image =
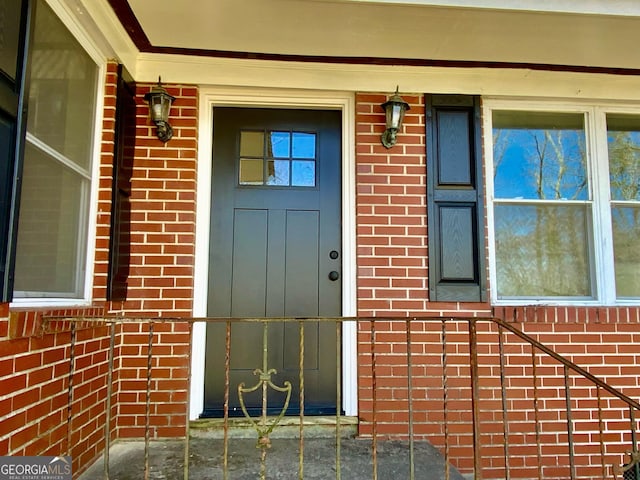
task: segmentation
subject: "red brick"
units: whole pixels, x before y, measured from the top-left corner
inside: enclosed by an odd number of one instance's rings
[[[6,340],[0,341],[0,357],[6,357],[18,355],[18,354],[28,352],[29,346],[29,339],[25,338],[20,338],[22,339]]]
[[[16,449],[37,437],[38,429],[38,424],[34,424],[29,426],[14,430],[11,435],[10,440],[10,449],[12,450]]]
[[[27,384],[27,374],[20,374],[16,373],[14,375],[0,379],[0,390],[3,394],[7,394],[21,390],[25,388]]]

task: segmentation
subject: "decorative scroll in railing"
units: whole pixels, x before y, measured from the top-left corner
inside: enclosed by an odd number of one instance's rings
[[[282,455],[282,449],[269,448],[285,439],[273,438],[289,411],[293,391],[297,392],[296,411],[298,430],[294,444],[288,439],[285,464],[302,479],[307,471],[322,467],[325,478],[374,479],[382,478],[461,479],[470,474],[475,479],[583,479],[602,478],[639,479],[638,430],[639,404],[512,325],[494,318],[401,318],[155,319],[118,317],[101,319],[73,318],[49,320],[71,322],[68,407],[69,451],[71,455],[71,432],[74,419],[77,334],[75,325],[109,325],[105,407],[103,479],[110,479],[109,449],[117,421],[113,416],[114,384],[122,395],[122,357],[138,353],[138,380],[144,383],[144,394],[136,396],[143,407],[142,421],[144,436],[143,479],[160,466],[151,463],[150,454],[157,431],[157,405],[153,399],[161,379],[166,377],[161,356],[173,356],[171,330],[190,331],[193,322],[221,323],[225,332],[223,365],[207,366],[224,372],[224,404],[221,447],[211,446],[208,461],[225,478],[270,478],[270,458]],[[337,357],[334,432],[328,440],[334,459],[318,458],[314,451],[320,444],[310,439],[305,411],[305,363],[307,358],[305,331],[314,322],[335,324],[335,348],[320,355]],[[344,322],[357,322],[358,408],[357,439],[343,436],[341,369],[342,328]],[[262,351],[262,364],[255,366],[255,384],[230,385],[234,327],[241,324],[262,329],[261,344],[252,347]],[[285,381],[269,362],[269,327],[282,324],[297,325],[298,378]],[[240,470],[231,451],[235,419],[229,419],[229,401],[235,395],[248,424],[254,427],[257,451],[251,470]],[[165,472],[170,478],[197,476],[202,463],[191,465],[188,413],[189,393],[183,399],[184,436],[182,472]],[[275,417],[269,407],[270,392],[282,392],[286,399]],[[262,395],[259,415],[245,407],[245,395]],[[137,349],[124,351],[136,343]],[[188,370],[183,383],[188,385]]]
[[[615,479],[626,480],[636,480],[640,479],[640,452],[630,452],[630,458],[629,462],[621,466],[614,468]]]

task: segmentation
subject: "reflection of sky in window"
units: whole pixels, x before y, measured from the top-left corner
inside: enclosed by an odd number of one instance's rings
[[[283,186],[312,187],[316,185],[316,134],[312,133],[275,131],[268,132],[269,144],[268,155],[279,160],[269,160],[266,185]]]
[[[284,158],[288,158],[290,154],[290,132],[279,132],[275,131],[270,133],[271,149],[271,153],[273,157]]]
[[[585,141],[583,131],[570,129],[546,129],[494,128],[494,190],[496,198],[555,199],[587,200],[588,194],[586,186],[586,170],[584,149]]]
[[[293,132],[293,149],[292,156],[293,158],[314,159],[316,154],[315,150],[316,150],[315,134]]]
[[[293,161],[292,170],[292,186],[315,186],[315,162],[311,161]]]

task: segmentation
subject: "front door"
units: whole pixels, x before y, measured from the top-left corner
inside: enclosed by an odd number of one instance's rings
[[[341,113],[337,111],[285,110],[222,107],[214,109],[212,193],[208,298],[208,316],[216,317],[257,318],[272,317],[333,317],[341,315]],[[253,386],[260,380],[253,372],[263,368],[266,337],[267,367],[278,371],[271,379],[279,387],[290,381],[293,389],[287,414],[296,414],[299,410],[300,323],[269,323],[266,331],[263,323],[233,323],[230,340],[229,410],[231,415],[241,414],[238,385]],[[336,345],[336,325],[330,322],[306,321],[304,327],[304,410],[306,414],[336,413],[337,358],[340,352]],[[225,397],[225,356],[226,326],[219,324],[207,324],[204,416],[221,416]],[[268,388],[268,413],[278,413],[284,405],[285,395]],[[262,387],[256,394],[242,396],[250,414],[260,413],[262,406]]]

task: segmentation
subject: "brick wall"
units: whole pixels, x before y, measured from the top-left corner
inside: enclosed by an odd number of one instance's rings
[[[379,105],[388,99],[385,94],[357,94],[356,99],[356,179],[358,312],[360,316],[451,315],[486,315],[490,313],[490,305],[483,303],[430,302],[428,298],[428,253],[426,183],[425,106],[423,95],[403,95],[412,108],[406,114],[397,144],[389,150],[380,143],[380,136],[385,128],[385,115]]]
[[[185,322],[153,323],[151,355],[149,359],[150,323],[126,323],[118,325],[120,333],[118,345],[115,350],[116,361],[114,367],[117,372],[117,411],[116,426],[117,438],[144,438],[146,425],[147,382],[149,381],[149,435],[151,439],[184,437],[188,412],[188,396],[190,349],[190,324]]]
[[[138,84],[136,93],[137,111],[136,117],[137,125],[135,157],[131,182],[131,251],[127,301],[110,304],[110,311],[149,316],[160,316],[168,314],[175,316],[191,315],[192,305],[195,228],[196,163],[197,153],[197,88],[192,86],[164,85],[168,92],[176,98],[170,111],[170,123],[174,129],[173,138],[164,144],[155,136],[155,127],[148,119],[148,107],[143,97],[153,86]],[[107,279],[113,149],[113,132],[109,131],[103,138],[103,154],[101,164],[96,272],[94,298],[105,298]],[[115,111],[115,84],[111,83],[107,93],[107,112]]]
[[[105,424],[105,403],[108,342],[105,327],[95,328],[83,324],[75,334],[74,348],[70,347],[72,335],[69,324],[52,326],[42,318],[46,315],[103,315],[103,308],[79,309],[45,312],[7,311],[3,312],[0,323],[7,326],[0,343],[0,455],[57,455],[70,453],[74,458],[74,470],[96,457],[102,450],[105,441],[101,426]],[[73,385],[73,395],[69,389],[69,384]]]
[[[424,107],[418,96],[405,96],[405,100],[413,106],[405,115],[404,134],[399,135],[397,145],[388,151],[380,142],[380,136],[384,129],[385,116],[379,105],[387,100],[385,95],[361,94],[357,96],[356,125],[356,151],[358,288],[358,313],[363,316],[384,315],[400,312],[425,310],[428,288],[427,277],[426,175],[425,160]]]
[[[176,98],[170,111],[170,123],[173,128],[173,138],[165,144],[156,137],[155,128],[148,119],[148,107],[143,98],[153,85],[138,84],[136,93],[137,109],[137,125],[135,157],[131,182],[131,243],[127,298],[126,302],[112,302],[109,312],[128,316],[149,317],[186,317],[192,314],[195,235],[197,132],[197,87],[182,85],[163,85]],[[187,398],[190,351],[190,324],[174,323],[154,323],[151,366],[152,370],[150,416],[151,438],[184,436],[187,417]],[[149,323],[122,324],[116,355],[115,367],[118,373],[116,432],[118,438],[144,436],[146,404],[147,360],[149,337]],[[109,225],[105,215],[100,225],[104,235],[102,241],[108,240]],[[110,192],[109,170],[105,168],[104,188]],[[99,290],[106,288],[106,276],[101,276]],[[108,260],[104,254],[100,259],[105,266]]]
[[[137,109],[137,142],[131,189],[132,228],[131,264],[127,302],[105,303],[107,276],[113,166],[117,68],[114,62],[107,64],[103,129],[100,162],[95,270],[93,296],[95,307],[57,311],[27,310],[9,312],[9,304],[0,304],[0,455],[73,455],[74,472],[79,473],[101,454],[104,448],[110,328],[106,323],[85,322],[77,324],[73,332],[70,322],[46,320],[51,315],[103,317],[109,315],[181,317],[191,315],[195,232],[195,197],[197,138],[197,88],[189,86],[166,86],[170,94],[176,97],[170,119],[175,135],[166,145],[159,141],[147,118],[148,109],[142,97],[152,85],[139,85],[136,95]],[[151,370],[150,425],[152,438],[184,436],[187,412],[190,324],[181,323],[154,324]],[[143,436],[145,423],[149,323],[116,325],[114,341],[114,366],[112,384],[111,439]]]
[[[76,325],[74,332],[69,322],[51,322],[46,319],[51,316],[103,316],[105,312],[103,304],[104,292],[97,291],[95,306],[61,310],[29,309],[17,309],[10,311],[8,304],[0,304],[0,432],[0,455],[73,455],[73,471],[79,471],[102,452],[104,445],[105,404],[108,366],[107,355],[109,344],[108,329],[104,326],[95,326],[89,322]],[[106,71],[105,101],[101,176],[109,175],[113,157],[113,134],[115,114],[115,80],[116,64],[110,63]],[[106,274],[106,270],[101,263],[106,248],[98,233],[96,275]],[[109,222],[108,209],[101,203],[98,223]],[[107,211],[106,221],[102,215]]]
[[[379,105],[387,99],[384,94],[357,94],[356,99],[357,231],[358,311],[359,316],[394,317],[416,316],[463,317],[495,316],[517,324],[522,330],[601,377],[633,398],[640,396],[640,354],[636,354],[640,331],[640,308],[586,308],[544,307],[492,308],[487,304],[463,303],[433,303],[428,300],[428,269],[424,101],[421,95],[404,95],[411,107],[396,146],[388,150],[380,144],[380,135],[384,129],[384,115]],[[472,472],[471,385],[469,359],[469,336],[467,322],[446,322],[444,330],[447,343],[444,348],[441,322],[415,320],[410,322],[411,336],[414,434],[427,438],[444,451],[446,444],[454,464],[463,471]],[[407,436],[409,430],[408,413],[407,322],[391,321],[360,322],[358,330],[360,434],[366,436],[373,435],[374,415],[376,434],[385,437]],[[508,338],[507,365],[508,408],[515,410],[508,419],[513,446],[512,475],[537,475],[537,451],[531,445],[533,410],[533,385],[531,381],[531,349],[514,338]],[[504,478],[502,411],[496,329],[482,322],[479,326],[481,373],[479,408],[481,412],[483,462],[488,469],[484,478]],[[563,369],[538,355],[539,373],[545,377],[537,387],[543,413],[542,431],[544,478],[567,478],[566,422],[557,406],[558,398],[563,399]],[[603,398],[608,445],[604,460],[609,465],[620,461],[622,452],[629,449],[629,415],[614,400]],[[576,406],[584,409],[577,414],[576,428],[583,429],[590,440],[598,436],[593,432],[595,392],[572,378]],[[584,479],[602,476],[600,452],[589,452],[587,463],[578,467]],[[584,437],[578,437],[577,452],[591,449]],[[449,423],[446,442],[443,420],[446,416]]]
[[[407,340],[411,341],[412,425],[414,437],[428,440],[442,451],[446,450],[453,464],[467,474],[473,470],[473,425],[470,335],[468,321],[448,319],[390,319],[375,321],[375,328],[365,321],[367,334],[360,333],[359,339],[360,399],[360,435],[367,437],[375,434],[382,438],[406,438],[409,433],[409,402]],[[483,467],[483,478],[505,478],[505,468],[509,469],[512,478],[538,478],[538,458],[542,459],[542,478],[570,478],[569,465],[564,366],[539,350],[533,350],[530,345],[505,330],[502,334],[504,363],[500,365],[500,333],[497,326],[485,321],[477,321],[478,394],[479,444]],[[555,324],[517,324],[540,341],[571,358],[579,365],[636,399],[640,396],[637,345],[639,334],[636,323],[599,324],[553,323]],[[577,478],[602,478],[603,463],[607,477],[612,477],[612,466],[623,464],[624,455],[631,447],[631,422],[627,405],[579,374],[568,371]],[[509,441],[509,465],[505,466],[504,433]],[[635,429],[640,432],[639,418],[635,419]],[[503,398],[507,413],[503,414]],[[605,442],[600,450],[600,439]]]
[[[432,303],[427,297],[428,270],[424,104],[422,95],[404,96],[411,106],[397,145],[388,151],[379,143],[385,117],[378,105],[387,99],[382,93],[356,95],[358,315],[370,317],[478,317],[494,315],[519,324],[520,328],[636,398],[640,395],[638,345],[640,308],[493,308],[483,303]],[[116,64],[108,64],[99,190],[94,291],[95,308],[54,313],[65,315],[189,316],[192,308],[195,231],[195,201],[197,141],[197,89],[191,86],[167,85],[168,92],[177,98],[170,114],[175,137],[165,145],[159,141],[147,119],[147,108],[142,98],[152,85],[138,85],[137,138],[131,197],[132,233],[129,297],[126,302],[105,303],[107,273],[115,104]],[[0,454],[63,454],[71,444],[75,468],[84,468],[103,449],[109,328],[88,323],[77,326],[73,349],[69,323],[43,323],[42,312],[11,312],[5,303],[0,308]],[[410,322],[415,433],[449,452],[454,463],[465,472],[471,469],[469,338],[467,321],[447,322],[416,320]],[[375,413],[376,434],[389,437],[408,435],[407,321],[361,322],[358,328],[361,435],[372,435]],[[150,422],[152,438],[184,436],[188,384],[190,328],[187,322],[155,323],[152,338]],[[149,323],[118,324],[115,340],[111,438],[139,437],[144,434],[148,355]],[[482,323],[479,348],[483,376],[480,401],[483,429],[483,457],[487,466],[495,469],[495,478],[503,478],[501,392],[496,379],[496,330]],[[513,438],[531,438],[519,420],[531,419],[531,410],[520,406],[531,402],[534,387],[520,378],[529,374],[530,350],[509,338],[509,401],[515,408]],[[566,476],[566,468],[557,463],[563,447],[563,420],[550,397],[543,406],[550,416],[545,427],[545,478]],[[613,441],[610,454],[616,456],[624,446],[620,407],[605,399],[608,415],[606,427]],[[558,366],[540,364],[550,391],[558,389]],[[529,473],[534,456],[530,449],[517,455],[522,472]],[[597,451],[585,469],[592,474],[598,465]],[[451,426],[446,432],[442,424],[445,415]],[[593,395],[580,403],[593,406]],[[443,350],[443,331],[447,341]]]

